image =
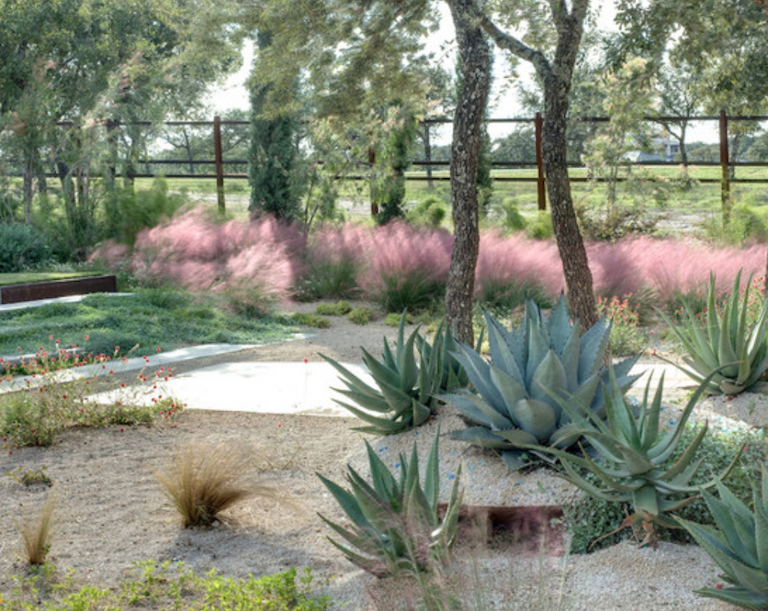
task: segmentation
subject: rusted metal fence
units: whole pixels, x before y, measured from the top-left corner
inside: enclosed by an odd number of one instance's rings
[[[674,123],[706,121],[717,121],[719,125],[719,162],[696,162],[692,165],[722,167],[721,178],[697,178],[700,183],[720,183],[723,202],[730,199],[731,183],[767,183],[768,178],[733,178],[729,169],[742,166],[757,167],[768,167],[768,162],[742,162],[729,159],[728,136],[728,126],[730,121],[768,121],[768,116],[728,116],[724,109],[717,116],[644,116],[645,121],[660,123]],[[223,120],[216,115],[212,121],[167,121],[164,126],[212,126],[214,160],[159,160],[145,159],[138,162],[146,167],[152,165],[209,165],[215,168],[213,174],[163,173],[166,178],[196,178],[216,180],[218,205],[220,209],[224,210],[224,179],[245,179],[249,176],[245,172],[239,173],[225,172],[225,166],[247,166],[248,161],[239,159],[223,159],[221,129],[223,125],[249,125],[250,121]],[[546,207],[546,178],[542,155],[542,116],[538,112],[534,118],[509,118],[487,119],[488,123],[508,124],[513,123],[534,124],[536,160],[532,161],[526,160],[504,160],[491,162],[493,167],[537,167],[536,177],[516,176],[496,176],[493,180],[503,182],[537,182],[538,208],[543,211]],[[423,167],[449,167],[449,161],[414,160],[411,165]],[[631,164],[643,166],[680,166],[678,161],[644,161]],[[610,122],[610,117],[576,117],[570,121],[593,123]],[[419,177],[409,176],[408,180],[450,180],[450,176],[429,176]],[[452,119],[423,119],[424,124],[450,124]],[[158,173],[134,173],[133,178],[156,177]],[[572,182],[584,182],[592,179],[586,177],[571,177]],[[343,176],[348,180],[364,180],[366,176]],[[108,128],[119,126],[120,122],[104,122]],[[138,121],[131,124],[153,126],[151,122]],[[570,167],[584,167],[583,163],[568,163]]]

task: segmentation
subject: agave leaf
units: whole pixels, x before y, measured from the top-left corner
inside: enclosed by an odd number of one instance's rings
[[[373,357],[365,348],[361,348],[363,362],[369,370],[377,385],[381,388],[383,383],[393,389],[400,390],[400,377],[399,372],[395,369],[391,369]]]
[[[432,510],[436,510],[439,498],[439,465],[438,446],[440,434],[440,426],[438,425],[425,468],[424,483],[424,491],[428,500]]]
[[[329,480],[319,473],[315,472],[318,477],[335,498],[337,502],[353,523],[362,528],[370,528],[371,526],[361,509],[359,504],[355,496],[337,484]]]
[[[501,437],[513,445],[534,445],[538,444],[538,440],[531,434],[521,429],[508,429],[504,430],[494,431],[494,435]]]
[[[470,428],[453,431],[451,433],[451,438],[456,440],[468,442],[472,444],[488,448],[504,450],[511,449],[510,443],[503,438],[491,432],[487,428],[481,427],[470,427]]]
[[[457,530],[457,525],[464,494],[463,490],[459,491],[459,483],[462,472],[461,463],[457,470],[446,511],[441,524],[436,533],[434,533],[445,547],[450,547],[454,542]]]
[[[427,406],[421,403],[414,398],[412,402],[413,426],[419,426],[429,419],[432,414],[431,409]]]
[[[760,499],[755,490],[754,497],[755,535],[756,550],[757,554],[758,566],[764,575],[768,575],[768,516],[762,499]]]
[[[666,481],[673,481],[679,475],[685,472],[690,465],[694,464],[693,459],[705,436],[709,427],[705,424],[697,434],[683,453],[671,468],[664,473],[662,479]]]
[[[383,418],[368,413],[334,398],[334,402],[343,407],[356,417],[375,426],[377,434],[389,434],[401,432],[405,427],[404,423],[393,420],[389,418]]]
[[[494,407],[479,397],[464,389],[461,394],[451,394],[442,396],[443,401],[454,406],[460,414],[467,418],[475,423],[480,424],[492,429],[504,429],[509,428],[513,424],[509,418],[505,415],[500,414]]]
[[[490,367],[481,356],[470,348],[462,345],[461,352],[453,354],[454,358],[461,364],[466,372],[473,387],[486,401],[492,405],[503,405],[503,399],[498,391],[493,384],[490,378]]]
[[[501,459],[510,472],[519,470],[529,465],[530,461],[529,455],[524,451],[517,449],[513,449],[511,450],[505,450],[501,452]]]
[[[392,410],[391,406],[386,401],[381,394],[377,397],[371,397],[366,394],[351,388],[349,390],[334,388],[332,390],[349,398],[363,408],[367,410],[379,413],[387,413]]]
[[[557,420],[555,410],[548,404],[532,399],[522,399],[513,406],[515,420],[520,423],[520,428],[536,437],[540,441],[547,442],[557,426]]]
[[[348,369],[336,361],[322,354],[319,354],[323,359],[334,367],[345,379],[341,379],[348,387],[373,398],[380,398],[380,392],[370,386],[365,382],[354,374]]]
[[[400,377],[400,389],[405,392],[410,392],[416,386],[418,379],[418,369],[415,358],[415,348],[414,344],[418,331],[418,327],[409,337],[398,356],[398,361]]]
[[[552,405],[555,410],[555,415],[556,421],[559,421],[561,411],[556,402],[552,402],[548,391],[551,389],[568,389],[566,372],[559,358],[553,350],[549,350],[547,354],[535,371],[532,378],[530,389],[530,394],[532,399]]]
[[[525,399],[528,395],[525,388],[518,383],[513,377],[491,364],[489,369],[490,375],[490,379],[503,399],[503,404],[498,407],[504,407],[504,412],[509,415],[515,425],[519,426],[514,411],[514,407],[520,400]]]
[[[585,429],[574,423],[570,422],[563,425],[552,434],[549,441],[549,445],[561,449],[567,449],[577,442],[583,435]]]
[[[558,355],[563,354],[566,346],[574,332],[578,333],[578,325],[576,320],[574,324],[571,323],[569,314],[566,307],[564,294],[561,293],[560,299],[551,312],[547,321],[547,327],[551,343]]]
[[[730,507],[724,502],[705,490],[704,489],[701,493],[704,500],[717,525],[728,544],[732,549],[741,551],[744,547],[740,537],[735,527],[734,520]]]
[[[693,591],[703,597],[714,598],[736,606],[748,609],[763,609],[768,607],[768,597],[757,594],[749,591],[744,588],[732,588],[718,589],[706,588]]]
[[[649,514],[656,517],[661,515],[659,504],[658,502],[659,498],[657,491],[651,483],[647,483],[632,492],[632,504],[635,512],[641,514]]]
[[[643,413],[643,423],[641,427],[641,451],[648,452],[654,445],[657,441],[659,432],[659,425],[664,377],[663,372],[652,401],[648,409],[647,414]],[[648,397],[650,389],[651,379],[650,376],[644,394],[643,406],[648,406]]]
[[[587,416],[592,410],[600,381],[600,375],[594,374],[588,378],[571,393],[567,397],[563,397],[559,403],[562,408],[562,402],[568,402],[581,412],[580,413]]]
[[[737,582],[745,588],[758,594],[764,597],[768,595],[768,578],[760,569],[751,567],[737,561],[732,561],[731,566],[732,572]]]
[[[735,576],[732,569],[732,562],[739,562],[739,560],[730,549],[722,535],[712,527],[691,522],[680,517],[676,517],[677,522],[686,529],[694,539],[699,546],[703,548],[712,559],[731,579],[735,580]]]
[[[599,370],[602,364],[608,342],[611,325],[604,317],[594,325],[581,336],[580,341],[579,374],[579,381],[584,380]]]
[[[384,498],[393,499],[397,498],[402,493],[398,488],[397,482],[378,455],[373,450],[366,439],[365,444],[370,468],[371,478],[374,488],[379,495]]]
[[[610,502],[624,502],[629,501],[631,497],[629,492],[618,491],[618,489],[610,490],[606,490],[599,488],[584,478],[573,468],[568,460],[560,461],[566,472],[565,479],[591,496],[598,499]]]
[[[354,526],[350,528],[345,528],[331,521],[321,514],[317,515],[349,544],[359,549],[365,553],[373,555],[386,548],[381,538],[376,536],[374,531],[370,531]],[[355,553],[348,548],[337,545],[344,553],[350,552]]]
[[[485,318],[488,331],[489,345],[491,357],[490,361],[510,375],[522,385],[525,384],[523,372],[520,368],[526,366],[519,349],[515,351],[515,341],[511,334],[497,321],[486,312],[483,312]]]
[[[620,462],[625,465],[629,475],[634,477],[648,473],[654,469],[655,465],[644,455],[628,446],[621,444],[617,444],[614,438],[610,435],[598,432],[585,432],[585,436],[591,441],[597,442],[606,447],[613,446],[621,456]]]
[[[578,324],[572,326],[570,335],[562,350],[558,352],[560,356],[562,364],[565,370],[567,379],[567,389],[574,389],[580,384],[579,373],[580,340]]]

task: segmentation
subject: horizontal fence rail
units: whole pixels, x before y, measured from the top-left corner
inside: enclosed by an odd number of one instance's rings
[[[223,120],[217,115],[212,121],[201,120],[189,121],[168,121],[160,123],[148,121],[137,121],[128,123],[116,121],[104,121],[99,124],[111,129],[125,125],[152,126],[163,125],[171,127],[176,126],[211,127],[214,147],[214,159],[197,160],[141,159],[137,164],[148,169],[153,165],[172,166],[214,166],[214,173],[177,173],[131,172],[131,178],[149,178],[153,177],[215,179],[217,183],[217,194],[219,209],[224,210],[224,179],[240,180],[249,178],[247,172],[225,172],[225,166],[247,166],[249,161],[241,159],[224,159],[222,151],[221,126],[248,126],[252,122],[244,120]],[[730,176],[730,169],[740,167],[768,167],[768,162],[742,162],[729,160],[728,145],[728,123],[732,121],[768,121],[767,115],[728,116],[723,109],[719,115],[691,116],[643,116],[644,121],[660,123],[680,123],[697,121],[717,121],[719,125],[719,161],[688,162],[689,164],[704,167],[721,167],[721,178],[698,178],[699,183],[720,183],[723,200],[730,198],[730,184],[735,183],[767,183],[768,179],[756,178],[735,178]],[[534,125],[536,161],[495,161],[491,163],[493,168],[537,168],[536,176],[494,176],[493,181],[537,183],[538,207],[543,211],[546,207],[546,179],[542,156],[542,115],[538,112],[534,118],[490,118],[485,121],[490,124],[518,124],[528,123]],[[414,160],[411,165],[431,169],[449,167],[450,161]],[[435,176],[430,173],[425,176],[406,175],[409,181],[450,181],[450,176]],[[668,161],[641,161],[626,164],[633,166],[680,166],[680,162]],[[610,117],[571,117],[570,122],[589,123],[604,123],[610,121]],[[452,119],[444,117],[430,117],[419,122],[426,125],[452,123]],[[569,178],[573,182],[606,182],[607,179],[577,176]],[[368,180],[369,176],[350,174],[336,177],[345,180]],[[585,168],[584,163],[572,162],[567,165],[574,168]],[[74,126],[73,122],[58,122],[59,126]],[[376,156],[370,155],[369,166],[374,162]],[[56,178],[56,172],[45,175]]]

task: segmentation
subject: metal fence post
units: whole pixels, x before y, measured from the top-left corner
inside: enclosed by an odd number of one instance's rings
[[[535,118],[535,138],[536,160],[538,173],[537,177],[538,199],[538,211],[546,211],[546,193],[545,176],[543,163],[542,144],[542,138],[543,120],[540,112],[537,112]]]
[[[721,190],[723,226],[728,224],[730,217],[731,204],[730,187],[729,160],[728,137],[728,122],[725,110],[721,110],[719,118],[720,158],[720,162],[722,174],[721,179]]]
[[[221,134],[221,119],[217,114],[214,118],[214,146],[217,192],[218,210],[222,215],[225,211],[224,175],[223,156]]]

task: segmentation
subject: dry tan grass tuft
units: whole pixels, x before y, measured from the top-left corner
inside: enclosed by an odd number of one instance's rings
[[[50,548],[50,543],[53,531],[54,523],[53,515],[55,510],[56,502],[55,496],[50,494],[45,502],[37,519],[28,517],[24,520],[17,522],[15,526],[20,535],[28,564],[38,566],[45,564],[46,558]]]
[[[247,480],[247,475],[254,470],[251,457],[242,446],[224,442],[214,445],[201,441],[193,441],[176,450],[172,464],[165,472],[155,471],[154,475],[181,516],[184,527],[209,526],[222,519],[220,514],[237,503],[252,496],[276,497],[275,493],[270,488],[253,484]]]

